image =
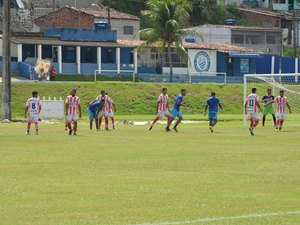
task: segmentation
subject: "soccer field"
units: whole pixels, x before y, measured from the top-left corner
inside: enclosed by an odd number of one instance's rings
[[[178,128],[180,132],[165,133],[163,125],[156,125],[152,131],[148,131],[148,126],[119,125],[115,131],[90,131],[87,124],[80,124],[78,136],[70,136],[65,132],[63,123],[55,124],[41,124],[39,137],[33,134],[28,136],[24,135],[26,124],[0,124],[0,155],[0,224],[8,225],[27,224],[100,225],[131,225],[206,224],[224,225],[265,224],[280,225],[285,224],[300,224],[300,124],[296,125],[290,121],[285,124],[283,132],[276,133],[269,120],[265,129],[260,126],[255,130],[255,137],[250,136],[246,127],[235,121],[219,123],[215,129],[215,133],[210,133],[206,123],[192,124],[181,124]]]

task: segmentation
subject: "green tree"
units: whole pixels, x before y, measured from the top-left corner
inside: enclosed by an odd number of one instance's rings
[[[170,82],[174,81],[173,80],[173,65],[172,61],[171,48],[174,48],[176,53],[186,61],[188,61],[188,54],[184,48],[182,44],[184,38],[189,37],[195,37],[200,36],[196,31],[185,29],[189,24],[189,12],[191,11],[192,7],[188,0],[149,0],[146,4],[148,9],[141,12],[142,16],[147,20],[148,28],[140,30],[139,34],[142,40],[146,40],[145,41],[141,48],[150,46],[158,48],[161,52],[165,51],[166,46],[167,48],[168,57],[170,72]]]

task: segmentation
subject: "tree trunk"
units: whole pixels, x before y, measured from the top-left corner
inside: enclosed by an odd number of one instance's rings
[[[173,81],[173,66],[172,62],[171,49],[171,45],[172,44],[168,43],[168,52],[169,66],[170,75],[169,77],[171,84]]]
[[[4,15],[3,22],[3,45],[2,50],[3,54],[2,69],[2,120],[6,119],[11,120],[11,85],[10,64],[10,0],[4,0],[3,5],[3,11]]]

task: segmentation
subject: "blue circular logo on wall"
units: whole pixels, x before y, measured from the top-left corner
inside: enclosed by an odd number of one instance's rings
[[[209,70],[210,68],[211,61],[209,56],[206,52],[202,51],[198,52],[195,56],[194,61],[194,66],[197,72],[205,72]]]

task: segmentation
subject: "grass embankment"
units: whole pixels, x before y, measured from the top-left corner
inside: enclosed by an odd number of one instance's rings
[[[78,91],[78,95],[81,99],[83,108],[86,108],[91,100],[98,96],[101,90],[106,90],[113,99],[116,105],[118,115],[151,115],[155,114],[156,106],[156,102],[162,88],[163,87],[167,87],[170,98],[170,108],[172,107],[175,96],[180,93],[180,88],[186,88],[188,93],[185,99],[189,106],[189,110],[183,106],[182,112],[186,115],[203,113],[206,99],[210,96],[210,91],[215,91],[222,102],[224,106],[224,114],[242,114],[243,97],[242,94],[243,87],[239,84],[231,84],[221,85],[208,83],[196,84],[172,84],[150,83],[140,83],[100,82],[85,82],[45,83],[40,82],[36,83],[12,83],[12,118],[18,118],[23,116],[24,108],[26,100],[31,96],[31,92],[34,90],[38,91],[40,97],[55,97],[59,98],[61,96],[65,99],[71,89],[75,87]]]

